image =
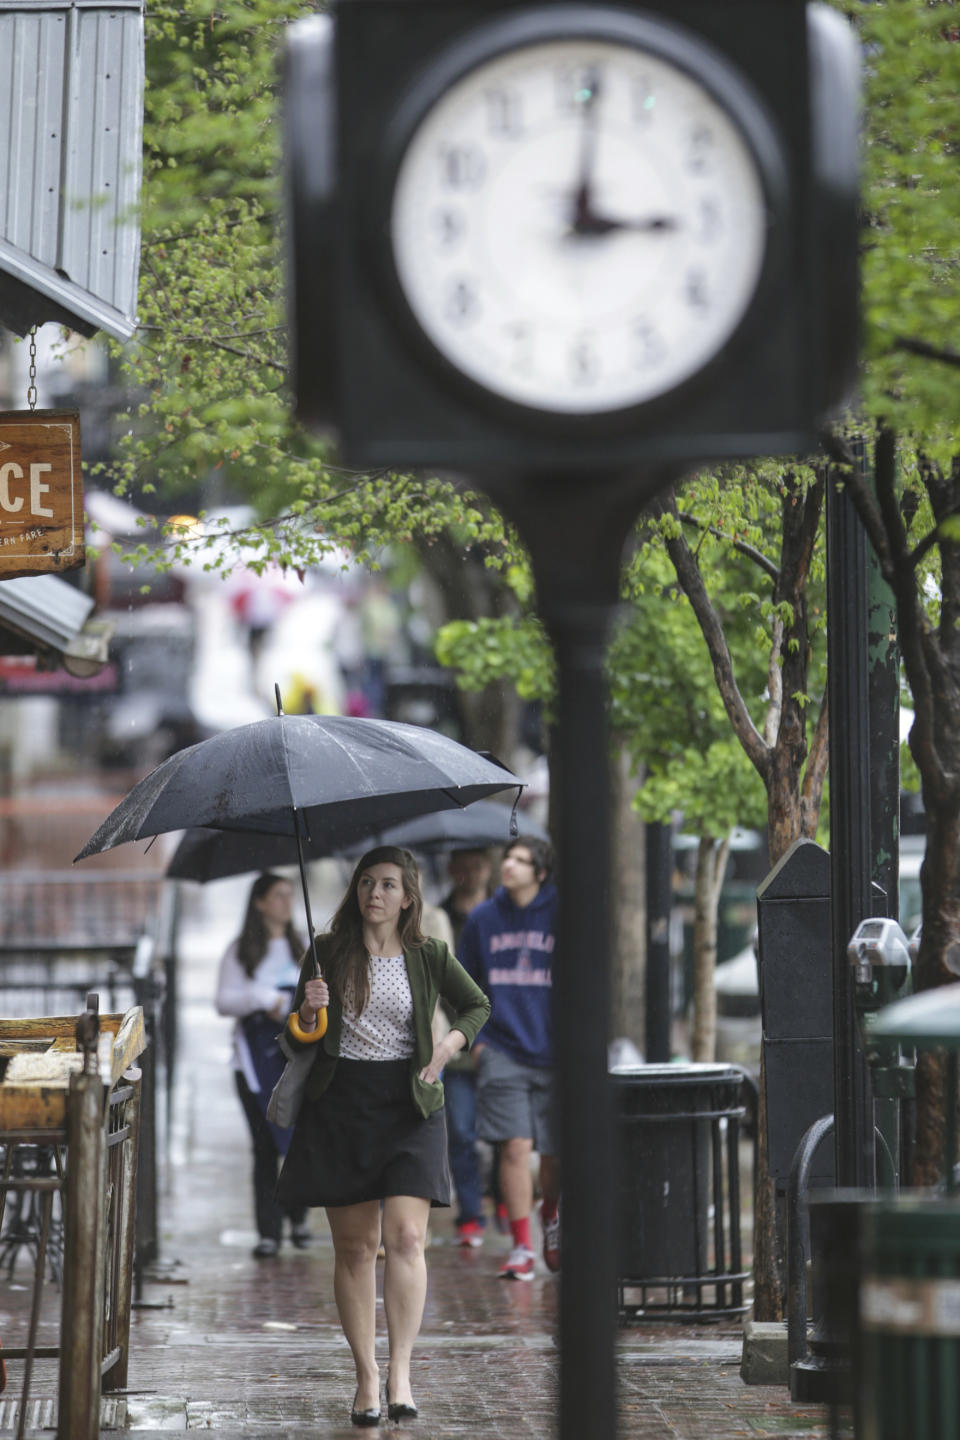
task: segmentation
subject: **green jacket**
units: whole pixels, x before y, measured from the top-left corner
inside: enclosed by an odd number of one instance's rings
[[[415,1049],[410,1061],[411,1094],[415,1105],[425,1119],[445,1103],[442,1082],[425,1083],[418,1074],[431,1060],[434,1047],[431,1025],[437,1001],[441,996],[456,1015],[451,1024],[465,1035],[468,1049],[490,1014],[490,1001],[457,960],[444,942],[427,937],[421,944],[404,949],[404,956],[412,996],[415,1033]],[[317,1100],[331,1083],[339,1054],[343,1006],[337,997],[331,993],[326,1034],[311,1046],[297,1039],[286,1025],[281,1037],[282,1046],[288,1054],[310,1048],[317,1053],[308,1077],[304,1094]],[[298,1011],[304,997],[306,980],[313,976],[312,954],[308,950],[303,963],[292,1009]],[[317,950],[320,966],[324,969],[324,953],[331,943],[328,935],[317,939]]]

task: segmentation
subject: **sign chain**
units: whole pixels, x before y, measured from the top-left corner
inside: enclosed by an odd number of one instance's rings
[[[30,410],[35,411],[37,402],[36,369],[36,336],[37,328],[35,324],[29,331],[29,363],[27,397],[27,403]]]

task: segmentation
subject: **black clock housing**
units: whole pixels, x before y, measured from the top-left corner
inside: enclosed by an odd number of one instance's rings
[[[293,27],[286,63],[285,128],[293,375],[297,414],[308,425],[338,431],[343,457],[354,466],[435,467],[476,473],[498,469],[547,474],[811,450],[826,410],[846,398],[856,356],[856,77],[852,46],[829,19],[791,0],[687,0],[607,7],[466,0],[333,0],[330,18],[317,17]],[[600,16],[646,19],[683,45],[718,55],[737,122],[759,150],[771,219],[771,243],[755,302],[723,351],[692,379],[646,404],[602,415],[558,416],[511,405],[465,379],[424,341],[403,302],[392,267],[388,219],[392,179],[414,118],[452,75],[488,57],[491,32],[561,38],[589,33]]]

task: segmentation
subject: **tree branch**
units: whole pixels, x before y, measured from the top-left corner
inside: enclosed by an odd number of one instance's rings
[[[679,583],[692,606],[708,648],[718,689],[735,734],[748,758],[766,783],[770,767],[770,750],[754,723],[736,684],[732,661],[719,617],[711,602],[698,567],[686,540],[679,530],[675,536],[665,536],[665,544]],[[652,502],[651,511],[655,517],[670,515],[679,522],[675,498],[672,494]]]
[[[901,655],[912,693],[915,718],[910,737],[910,748],[926,784],[931,783],[942,789],[947,784],[936,743],[935,717],[936,701],[934,692],[943,668],[937,640],[923,611],[897,495],[897,443],[895,433],[882,425],[877,432],[874,466],[877,504],[888,543],[892,574],[889,580],[896,602]],[[864,482],[852,492],[859,512],[859,492],[866,487]]]
[[[940,540],[939,521],[936,526],[928,532],[906,556],[907,561],[915,568],[925,556]],[[950,507],[941,520],[960,513],[960,501],[954,506]]]
[[[731,540],[729,535],[713,525],[706,525],[688,512],[678,512],[678,517],[682,523],[691,525],[716,537],[731,543],[735,549],[760,567],[775,583],[779,578],[780,571],[774,562],[757,549],[741,540]]]
[[[960,368],[960,353],[950,349],[935,346],[925,341],[908,337],[896,337],[892,348],[901,350],[954,367]]]
[[[816,818],[819,814],[823,787],[828,767],[829,753],[829,711],[827,697],[825,693],[810,744],[801,789],[801,805],[803,813],[803,833],[811,838],[816,832]]]

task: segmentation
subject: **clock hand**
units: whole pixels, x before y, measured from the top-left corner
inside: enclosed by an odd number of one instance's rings
[[[617,230],[658,233],[677,228],[677,222],[669,217],[650,217],[636,220],[616,219],[596,213],[593,208],[592,199],[598,137],[599,103],[602,98],[601,72],[598,67],[586,75],[583,88],[576,94],[575,101],[580,107],[582,120],[580,142],[578,182],[573,193],[573,208],[570,233],[577,236],[602,236]]]
[[[591,199],[597,144],[597,108],[601,95],[601,78],[599,69],[595,69],[586,75],[584,86],[575,96],[575,103],[580,107],[581,119],[578,178],[573,195],[573,209],[571,223],[574,233],[588,233],[592,216]]]
[[[680,228],[680,221],[668,216],[656,216],[634,219],[619,219],[598,214],[589,209],[578,215],[569,233],[578,236],[604,236],[616,231],[631,231],[637,233],[666,233]]]

